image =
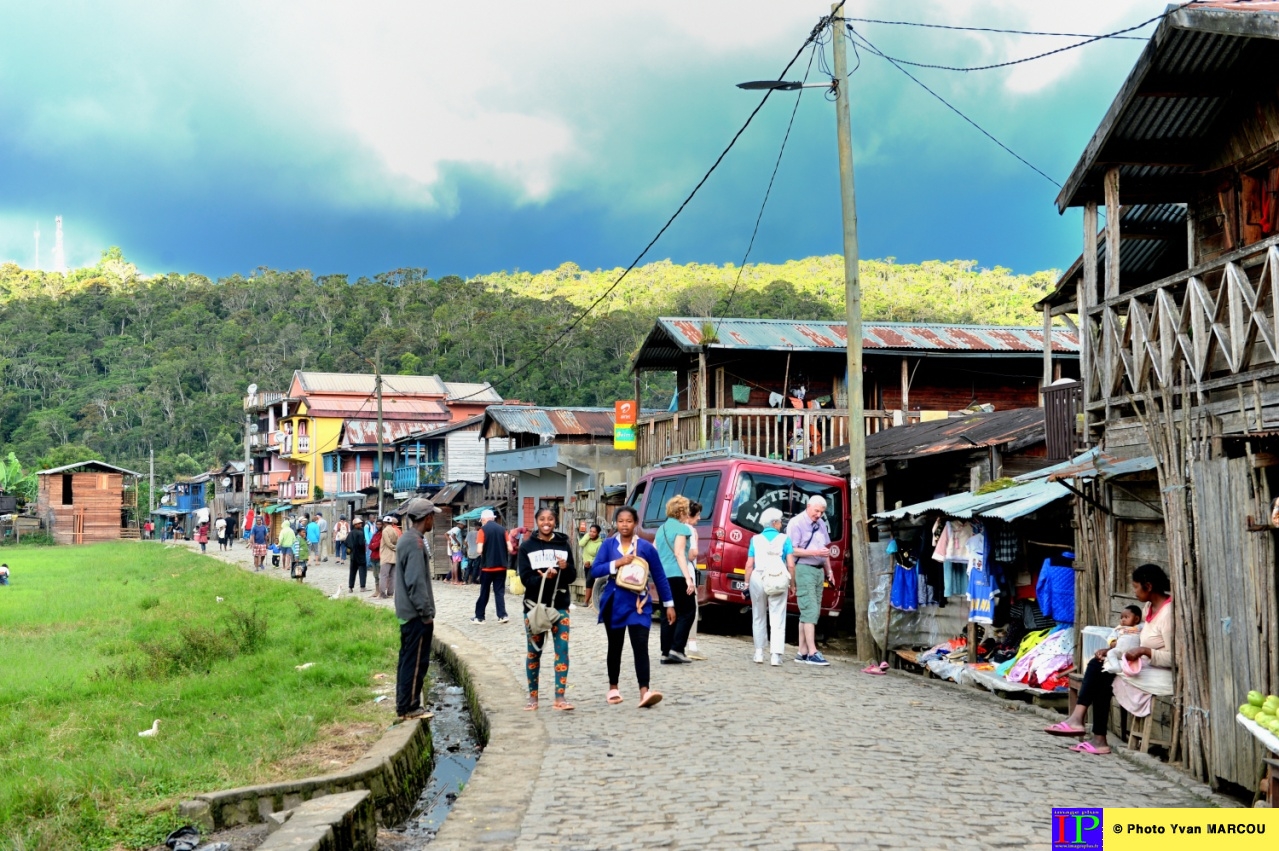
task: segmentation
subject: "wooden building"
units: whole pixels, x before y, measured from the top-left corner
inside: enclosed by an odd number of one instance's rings
[[[724,445],[746,454],[798,461],[848,442],[847,323],[728,318],[715,320],[660,317],[633,361],[637,387],[642,372],[673,371],[676,377],[675,403],[670,411],[641,415],[637,430],[637,467],[646,468],[673,454]],[[977,406],[994,411],[1039,406],[1041,386],[1057,378],[1077,376],[1077,338],[1068,328],[1050,330],[1051,345],[1045,354],[1044,329],[867,321],[863,327],[864,373],[855,384],[863,397],[866,433]]]
[[[1119,460],[1152,455],[1154,474],[1122,486],[1098,480],[1078,483],[1085,496],[1076,500],[1079,623],[1111,624],[1116,610],[1129,602],[1131,568],[1148,560],[1166,566],[1172,582],[1176,647],[1173,716],[1180,724],[1172,750],[1194,775],[1218,786],[1251,789],[1257,780],[1262,750],[1234,716],[1248,689],[1279,690],[1279,613],[1275,531],[1269,523],[1271,498],[1279,493],[1279,87],[1279,4],[1208,1],[1174,9],[1161,21],[1058,197],[1058,208],[1083,207],[1083,254],[1042,304],[1045,325],[1059,315],[1082,331],[1079,439]]]
[[[86,461],[38,472],[38,513],[47,530],[58,544],[92,543],[138,537],[137,498],[136,484],[140,474],[100,461]]]

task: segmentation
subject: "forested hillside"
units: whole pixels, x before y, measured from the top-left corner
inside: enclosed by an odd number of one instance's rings
[[[438,374],[447,380],[496,381],[518,363],[532,361],[500,389],[505,396],[544,404],[607,405],[629,394],[628,361],[658,314],[836,319],[843,316],[842,261],[837,257],[817,257],[781,265],[748,265],[730,307],[727,302],[737,268],[658,262],[640,268],[560,345],[541,358],[534,355],[615,278],[618,270],[586,272],[569,263],[539,274],[501,272],[470,280],[428,277],[426,270],[408,268],[361,279],[270,269],[214,280],[197,275],[143,276],[113,248],[95,266],[62,275],[0,265],[0,453],[12,450],[28,465],[75,456],[86,446],[117,464],[144,464],[149,444],[154,446],[160,475],[191,472],[241,456],[242,397],[248,384],[284,390],[294,369],[365,371],[380,352],[387,372]],[[1053,272],[1022,276],[961,261],[903,265],[884,260],[862,263],[867,317],[877,319],[1036,324],[1030,305],[1054,280]],[[645,404],[666,404],[670,386],[656,377],[646,389]]]

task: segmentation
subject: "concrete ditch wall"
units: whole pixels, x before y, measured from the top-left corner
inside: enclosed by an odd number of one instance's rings
[[[376,851],[377,829],[373,797],[367,790],[326,796],[303,803],[295,809],[272,815],[279,824],[257,851]]]
[[[380,824],[387,825],[399,823],[410,814],[431,771],[432,757],[429,725],[416,720],[394,726],[359,760],[347,768],[331,774],[291,781],[257,785],[203,794],[179,805],[180,814],[210,832],[241,824],[262,822],[271,814],[295,809],[304,803],[320,797],[365,790],[371,793],[371,808]]]

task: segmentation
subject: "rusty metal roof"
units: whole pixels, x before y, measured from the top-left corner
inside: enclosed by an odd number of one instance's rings
[[[1121,199],[1139,203],[1175,203],[1189,201],[1190,179],[1213,166],[1207,144],[1221,129],[1218,122],[1240,98],[1256,96],[1249,80],[1270,80],[1279,57],[1279,2],[1201,2],[1175,10],[1161,21],[1056,199],[1059,210],[1103,199],[1102,176],[1108,167],[1120,166]]]
[[[426,439],[439,439],[451,433],[461,430],[472,430],[476,432],[476,440],[480,439],[479,432],[483,419],[482,413],[457,422],[443,423],[426,423],[427,429],[397,439],[395,443],[410,443],[415,440]]]
[[[458,401],[470,404],[501,404],[504,400],[500,393],[493,389],[491,383],[460,382],[444,381],[449,402]]]
[[[867,436],[865,448],[867,470],[883,462],[912,459],[1003,445],[1006,452],[1015,452],[1045,440],[1043,408],[1022,408],[990,413],[973,414],[888,428]],[[842,476],[849,473],[848,446],[844,445],[806,459],[803,463],[819,466],[832,465]]]
[[[480,432],[482,438],[505,437],[516,434],[538,434],[552,438],[560,436],[584,436],[613,438],[614,412],[612,408],[552,408],[525,406],[504,406],[494,405],[486,408]]]
[[[389,446],[397,442],[415,437],[420,438],[432,432],[451,425],[447,422],[389,420],[383,419],[383,444]],[[344,444],[349,443],[352,447],[377,446],[377,424],[375,419],[348,419],[343,424],[343,430],[340,442]]]
[[[658,320],[635,359],[634,368],[668,368],[681,361],[680,354],[698,351],[701,347],[703,327],[714,322],[717,340],[708,346],[713,349],[843,352],[847,344],[847,323],[839,322],[729,318],[718,320],[683,317],[663,317]],[[863,327],[863,349],[867,354],[906,352],[916,354],[933,353],[1008,356],[1036,356],[1043,352],[1043,328],[897,322],[864,322]],[[1053,351],[1065,355],[1078,354],[1077,333],[1062,328],[1053,331]]]

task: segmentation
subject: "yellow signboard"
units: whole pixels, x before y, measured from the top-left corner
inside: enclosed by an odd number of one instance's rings
[[[615,425],[614,430],[614,450],[621,450],[632,451],[637,448],[636,429],[634,425]]]

